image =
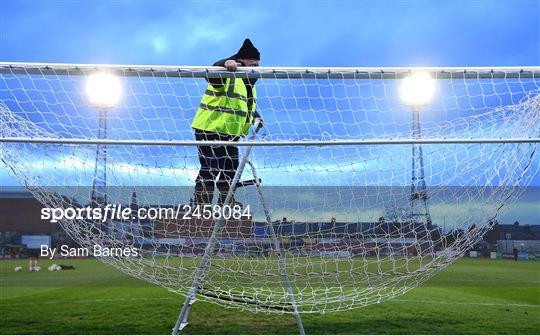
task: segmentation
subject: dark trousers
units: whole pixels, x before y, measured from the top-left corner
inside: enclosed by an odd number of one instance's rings
[[[220,195],[220,203],[221,205],[224,201],[239,164],[238,148],[235,146],[208,146],[198,146],[198,151],[199,161],[201,166],[196,181],[194,197],[195,204],[211,204],[215,187],[217,185]],[[234,142],[239,140],[238,136],[219,134],[195,129],[195,139],[198,141],[229,141]]]

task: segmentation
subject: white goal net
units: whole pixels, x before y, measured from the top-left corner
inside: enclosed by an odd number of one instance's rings
[[[207,86],[206,77],[257,77],[257,109],[264,120],[264,127],[253,140],[244,139],[237,144],[241,154],[253,144],[249,158],[261,181],[262,203],[255,185],[238,188],[235,198],[241,205],[242,216],[228,220],[215,236],[215,244],[209,251],[209,264],[197,287],[196,298],[248,310],[284,313],[293,313],[289,285],[300,313],[337,311],[373,304],[402,294],[428,280],[476,243],[531,181],[538,181],[538,144],[540,133],[540,68],[423,69],[434,81],[432,100],[420,108],[402,103],[402,81],[419,69],[314,69],[268,68],[242,69],[233,74],[217,68],[22,64],[0,65],[1,161],[46,207],[65,209],[91,206],[97,193],[110,204],[121,205],[133,210],[159,208],[175,213],[180,204],[179,218],[134,218],[102,221],[85,218],[65,218],[58,220],[67,233],[84,247],[138,248],[140,256],[105,256],[101,259],[126,273],[183,294],[188,292],[212,235],[215,220],[183,217],[186,205],[192,205],[193,189],[200,164],[196,145],[209,144],[195,141],[191,124]],[[122,94],[115,107],[99,108],[89,103],[86,88],[89,74],[102,71],[117,76]],[[247,165],[241,180],[253,180],[252,166]],[[264,213],[264,205],[269,209],[270,223]]]

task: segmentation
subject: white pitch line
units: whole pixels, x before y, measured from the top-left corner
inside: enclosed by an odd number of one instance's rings
[[[417,300],[399,299],[395,299],[392,301],[407,302],[413,303],[430,304],[437,304],[460,305],[466,305],[489,306],[494,306],[517,307],[526,307],[539,308],[540,304],[531,304],[509,303],[498,303],[476,302],[463,302],[443,301],[439,301]]]
[[[39,305],[53,305],[71,303],[77,304],[78,303],[91,303],[106,302],[129,301],[152,301],[175,300],[180,300],[175,297],[151,298],[140,297],[142,298],[126,298],[104,299],[90,299],[74,301],[73,300],[57,301],[38,301]],[[0,303],[0,306],[14,306],[35,305],[37,302],[22,302],[20,303]]]
[[[16,277],[9,277],[3,279],[4,283],[8,281],[12,281],[15,282],[20,283],[20,281],[33,281],[37,280],[41,281],[54,280],[66,280],[67,278],[63,276],[35,276],[31,277],[24,278]],[[115,274],[105,277],[102,275],[86,275],[70,276],[69,279],[83,279],[98,278],[106,280],[114,279],[119,278],[117,279],[123,278],[122,274]],[[69,287],[69,285],[65,285],[67,286],[62,287]],[[33,287],[39,287],[38,285]],[[20,287],[22,286],[17,286]],[[61,287],[63,286],[58,286]]]
[[[480,280],[478,278],[474,279],[468,278],[462,278],[452,277],[452,281],[466,282],[476,283]],[[515,281],[506,277],[498,277],[490,276],[490,279],[495,280],[502,280],[510,283],[511,281],[515,286]],[[534,284],[540,284],[540,280],[527,280],[521,279],[523,280],[519,280],[519,284],[527,283]],[[423,287],[429,287],[429,285],[427,285]],[[455,285],[456,288],[459,285]],[[503,287],[499,285],[498,287]],[[431,287],[435,287],[437,286],[433,286]]]

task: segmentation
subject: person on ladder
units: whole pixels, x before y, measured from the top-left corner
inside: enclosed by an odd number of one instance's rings
[[[194,130],[196,141],[226,141],[235,142],[248,133],[251,124],[255,119],[260,117],[256,110],[256,78],[234,78],[207,78],[209,83],[204,94],[191,126]],[[221,146],[200,145],[198,149],[198,155],[201,166],[195,181],[194,201],[195,205],[211,204],[216,184],[219,192],[219,204],[223,204],[239,164],[238,147],[233,145]],[[238,66],[254,67],[259,65],[260,54],[249,39],[245,39],[241,47],[236,54],[213,64],[215,66],[224,66],[228,71],[235,72]],[[262,119],[260,124],[262,128]],[[234,199],[231,203],[235,203]]]

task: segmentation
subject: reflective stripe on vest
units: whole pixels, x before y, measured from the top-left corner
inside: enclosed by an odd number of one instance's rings
[[[225,96],[226,97],[239,99],[247,102],[248,100],[248,98],[237,93],[232,92],[232,93],[220,91],[215,91],[207,89],[205,92],[206,95],[208,95],[216,97],[221,97]]]
[[[247,116],[247,112],[245,112],[241,110],[239,110],[217,106],[212,106],[202,103],[198,106],[202,109],[204,109],[212,111],[218,111],[223,113],[227,113],[231,114],[238,115],[245,117]]]

